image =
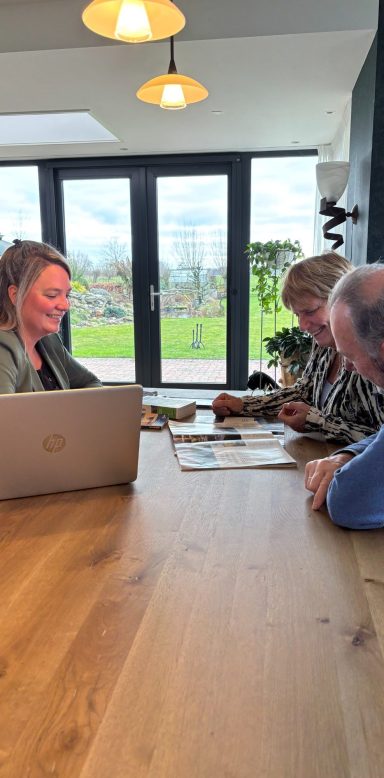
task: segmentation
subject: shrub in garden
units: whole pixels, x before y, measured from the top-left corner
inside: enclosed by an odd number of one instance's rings
[[[125,316],[126,315],[126,311],[121,307],[120,306],[109,303],[108,302],[105,306],[104,311],[104,315],[108,317],[109,318],[121,318]]]

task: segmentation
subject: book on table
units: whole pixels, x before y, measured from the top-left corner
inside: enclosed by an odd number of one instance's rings
[[[157,413],[166,415],[171,419],[175,420],[184,418],[195,413],[196,409],[196,402],[191,400],[185,401],[180,398],[176,398],[160,396],[149,396],[143,395],[143,408],[150,413]]]
[[[166,415],[153,412],[149,412],[143,409],[141,419],[141,428],[144,429],[156,430],[157,431],[163,429],[168,423],[168,416]]]
[[[245,417],[227,417],[219,422],[211,415],[199,415],[194,422],[184,423],[170,421],[169,426],[181,470],[205,469],[279,467],[296,466],[296,461],[284,450],[284,424],[278,421]]]

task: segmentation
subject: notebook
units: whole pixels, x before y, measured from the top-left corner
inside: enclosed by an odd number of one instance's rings
[[[136,479],[137,474],[142,404],[142,387],[137,385],[0,395],[0,423],[1,437],[0,460],[0,499],[5,499],[89,488],[130,482]]]

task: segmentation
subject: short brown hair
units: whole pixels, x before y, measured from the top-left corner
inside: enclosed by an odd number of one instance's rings
[[[282,292],[282,301],[286,308],[290,309],[302,299],[303,295],[309,295],[328,300],[330,294],[339,279],[354,268],[352,264],[346,259],[333,250],[322,254],[303,259],[290,266],[283,279]]]
[[[6,249],[0,259],[0,329],[7,330],[21,328],[21,309],[26,296],[41,273],[49,264],[54,264],[63,268],[71,279],[70,268],[65,258],[58,250],[46,243],[24,240],[15,240],[13,245]],[[14,284],[18,289],[16,307],[10,300],[8,290]]]

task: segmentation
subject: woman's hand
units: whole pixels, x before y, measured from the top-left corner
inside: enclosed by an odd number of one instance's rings
[[[278,418],[297,432],[303,432],[305,427],[306,418],[310,409],[309,405],[300,401],[298,402],[292,402],[284,403],[278,415]]]
[[[216,415],[221,416],[235,415],[241,413],[243,409],[243,402],[241,398],[238,398],[226,393],[222,393],[212,402],[212,409]]]
[[[305,487],[310,491],[314,493],[312,508],[317,511],[325,501],[329,485],[334,475],[335,471],[352,459],[353,455],[344,452],[323,459],[310,461],[306,466],[305,471]]]

